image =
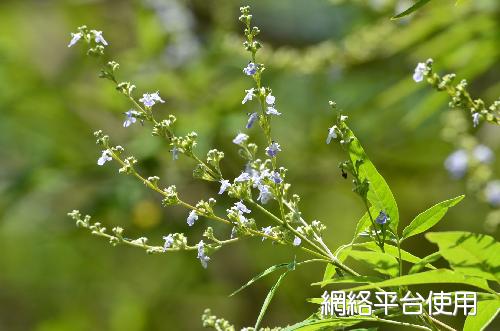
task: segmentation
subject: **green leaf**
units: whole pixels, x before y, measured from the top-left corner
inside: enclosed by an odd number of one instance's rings
[[[436,269],[415,274],[407,275],[389,279],[384,281],[356,287],[348,289],[352,291],[357,291],[378,288],[408,285],[412,285],[436,283],[445,283],[464,284],[483,289],[491,293],[496,293],[489,288],[486,280],[461,274],[448,269]]]
[[[369,181],[369,188],[367,198],[371,205],[376,208],[377,212],[375,216],[378,215],[378,212],[383,210],[389,215],[390,219],[389,227],[393,230],[394,233],[397,233],[397,228],[399,221],[399,214],[397,204],[391,190],[383,177],[382,177],[368,157],[362,147],[359,141],[354,135],[349,128],[349,136],[352,140],[348,147],[349,154],[352,164],[356,165],[361,161],[358,171],[361,182],[365,179]]]
[[[277,289],[286,275],[287,275],[290,270],[287,270],[286,272],[281,275],[280,276],[275,284],[270,290],[267,295],[262,306],[258,317],[254,327],[255,330],[258,330],[259,327],[263,317]]]
[[[348,276],[344,277],[341,277],[332,279],[324,280],[324,281],[311,284],[311,285],[316,286],[314,285],[319,285],[322,287],[326,285],[333,284],[355,283],[373,283],[383,281],[381,278],[373,276]]]
[[[441,232],[427,233],[426,238],[430,241],[438,245],[440,254],[448,261],[452,269],[464,274],[479,277],[498,282],[500,282],[500,244],[493,237],[481,234],[476,234],[468,232],[452,231],[454,232]]]
[[[369,228],[372,224],[368,212],[365,212],[365,213],[362,217],[358,222],[355,231],[353,239],[353,242],[361,233]],[[380,209],[377,208],[372,206],[371,208],[370,206],[370,211],[371,215],[378,215]]]
[[[291,263],[282,263],[270,267],[254,277],[250,280],[244,285],[229,295],[230,297],[238,293],[242,290],[249,286],[261,278],[275,271],[280,269],[289,267]]]
[[[407,238],[423,232],[427,230],[439,222],[444,216],[450,207],[455,205],[461,201],[465,197],[462,194],[461,196],[441,202],[421,213],[403,230],[402,240]]]
[[[353,250],[349,253],[349,257],[354,259],[368,264],[376,271],[382,274],[388,275],[392,277],[396,277],[399,273],[399,264],[397,260],[392,256],[388,254],[382,252],[364,251],[357,250]]]
[[[416,264],[422,263],[424,260],[402,249],[401,250],[401,260]],[[398,259],[399,259],[398,247],[386,243],[384,246],[385,253],[386,253]],[[364,242],[366,243],[356,244],[355,247],[362,247],[376,252],[380,252],[380,247],[376,243],[372,242]],[[425,262],[424,266],[431,269],[436,269],[435,267],[429,264],[429,262]]]
[[[333,264],[327,264],[323,277],[323,281],[325,281],[332,278],[337,274],[338,270]],[[352,248],[351,246],[346,246],[337,254],[337,258],[339,262],[344,262],[345,260],[348,256],[349,252]],[[342,274],[339,275],[342,276]]]
[[[327,280],[332,279],[336,272],[336,269],[334,265],[329,263],[326,267],[325,270],[323,277],[322,282],[324,282]]]
[[[391,19],[396,19],[401,18],[408,15],[412,13],[421,7],[425,5],[432,0],[419,0],[409,8],[402,12],[392,17]]]
[[[340,318],[336,317],[324,319],[313,318],[309,318],[301,322],[285,328],[284,331],[311,331],[326,330],[330,330],[334,328],[338,328],[352,326],[360,323],[364,321],[372,321],[376,319],[368,317],[362,316],[354,316],[352,317],[348,317]]]
[[[462,331],[481,331],[493,321],[500,310],[500,300],[488,300],[486,301],[481,301],[477,303],[476,312],[475,316],[470,315],[466,318],[464,326]]]
[[[417,263],[409,270],[408,274],[412,274],[420,272],[424,267],[426,267],[431,266],[430,263],[434,262],[441,258],[441,254],[439,252],[435,252],[421,259],[421,262]],[[433,266],[432,267],[432,269],[436,269]]]

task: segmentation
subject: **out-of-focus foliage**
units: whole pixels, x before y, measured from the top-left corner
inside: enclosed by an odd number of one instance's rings
[[[240,325],[249,325],[256,319],[260,306],[275,279],[264,280],[229,300],[226,296],[252,276],[270,265],[293,260],[285,251],[258,240],[215,254],[208,270],[201,269],[194,255],[146,256],[142,251],[123,247],[110,249],[106,243],[76,230],[65,214],[75,206],[91,214],[110,227],[121,223],[134,234],[147,233],[150,238],[185,229],[184,210],[162,208],[159,199],[131,178],[119,177],[113,167],[98,168],[95,163],[100,153],[90,132],[101,127],[140,158],[143,172],[157,174],[178,186],[185,197],[195,201],[214,193],[213,188],[190,178],[190,162],[184,158],[173,164],[167,147],[137,125],[126,130],[121,127],[127,104],[112,87],[97,78],[96,64],[84,55],[68,51],[69,32],[84,23],[103,30],[114,58],[124,65],[120,74],[137,84],[141,92],[159,89],[167,103],[154,111],[174,111],[179,119],[179,132],[195,130],[202,136],[200,150],[218,147],[226,152],[224,167],[236,176],[243,166],[230,139],[244,126],[247,109],[240,105],[247,83],[241,72],[247,57],[242,51],[237,1],[220,0],[215,4],[204,1],[145,0],[129,1],[2,1],[0,5],[0,271],[0,330],[113,330],[200,329],[200,315],[207,306]],[[336,166],[342,158],[340,149],[328,149],[323,142],[332,119],[325,105],[332,98],[344,109],[370,158],[387,180],[398,200],[401,227],[408,225],[414,216],[434,203],[465,192],[465,184],[450,179],[441,165],[453,147],[439,138],[448,98],[410,79],[416,63],[432,57],[437,72],[455,72],[468,79],[471,94],[482,98],[489,104],[500,95],[499,3],[495,0],[433,1],[412,15],[396,21],[389,18],[412,4],[407,1],[377,0],[367,1],[272,1],[256,0],[247,2],[253,6],[256,24],[261,27],[264,47],[260,55],[268,68],[266,75],[284,115],[273,127],[283,146],[282,160],[289,168],[289,177],[303,197],[303,212],[330,225],[324,239],[333,247],[349,241],[363,208]],[[320,293],[307,285],[318,278],[299,270],[282,282],[263,323],[273,325],[305,318],[313,306],[303,301]],[[489,207],[471,195],[447,214],[447,220],[436,228],[481,232]],[[498,152],[499,136],[497,129],[486,124],[476,133],[481,142]],[[434,250],[423,238],[410,238],[406,244],[421,258]],[[498,162],[494,170],[498,179]]]

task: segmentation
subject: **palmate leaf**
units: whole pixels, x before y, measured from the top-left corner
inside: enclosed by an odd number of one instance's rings
[[[352,291],[356,291],[387,287],[391,287],[407,285],[415,285],[424,284],[441,283],[464,284],[476,287],[487,291],[491,293],[495,293],[487,284],[486,280],[461,274],[448,269],[437,269],[419,273],[397,277],[379,282],[355,287],[348,290]]]
[[[462,331],[481,331],[493,321],[500,310],[500,300],[487,300],[485,301],[481,301],[477,303],[476,312],[476,316],[470,315],[466,318],[466,320]]]
[[[455,205],[461,201],[465,197],[462,194],[461,196],[441,202],[421,213],[403,230],[403,234],[402,239],[405,239],[423,232],[427,230],[439,222],[444,216],[447,212],[449,208]]]
[[[426,238],[439,246],[439,252],[449,263],[451,268],[463,274],[480,277],[498,282],[500,282],[500,244],[493,237],[481,234],[476,234],[468,232],[454,231],[449,232],[441,232],[427,233]]]
[[[390,218],[389,226],[396,234],[399,221],[399,214],[397,204],[391,190],[385,180],[377,170],[366,154],[359,141],[349,128],[349,136],[352,140],[348,147],[348,151],[352,164],[356,165],[358,162],[362,162],[359,166],[358,170],[360,179],[362,181],[366,179],[369,183],[369,188],[367,198],[371,205],[377,209],[377,216],[379,211],[385,211]]]
[[[418,1],[411,6],[411,7],[400,13],[392,17],[391,19],[396,19],[404,17],[411,14],[412,13],[423,6],[430,2],[432,0],[418,0]]]

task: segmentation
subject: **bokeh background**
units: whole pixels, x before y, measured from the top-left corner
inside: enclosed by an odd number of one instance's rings
[[[440,138],[448,97],[410,79],[416,63],[432,57],[438,73],[453,72],[469,80],[472,94],[490,103],[500,95],[499,3],[495,0],[434,1],[413,16],[392,22],[390,16],[410,5],[411,1],[376,0],[366,1],[289,0],[285,1],[118,0],[3,0],[0,4],[0,330],[199,330],[202,310],[208,306],[240,327],[253,324],[266,294],[276,278],[270,276],[231,299],[226,296],[267,266],[293,260],[293,253],[255,238],[218,251],[205,271],[192,253],[148,256],[141,250],[121,246],[112,248],[106,241],[77,228],[65,213],[77,208],[110,227],[121,224],[132,238],[144,235],[161,245],[163,234],[187,231],[185,209],[161,207],[160,198],[132,178],[118,175],[116,164],[95,165],[100,153],[91,132],[101,129],[139,158],[142,173],[161,176],[163,185],[176,184],[185,199],[192,202],[215,195],[218,188],[191,178],[193,163],[183,158],[173,163],[166,144],[150,135],[150,129],[136,125],[124,130],[121,123],[129,104],[109,83],[96,77],[101,64],[85,55],[82,47],[68,49],[69,33],[84,23],[103,32],[110,44],[106,53],[121,64],[119,79],[133,81],[139,93],[158,90],[168,102],[154,109],[160,118],[172,112],[179,118],[176,132],[198,131],[200,155],[214,146],[226,152],[223,166],[228,177],[239,174],[244,164],[231,140],[246,124],[246,114],[254,105],[241,106],[241,99],[252,82],[240,72],[249,59],[241,46],[242,37],[238,6],[250,4],[264,44],[259,60],[267,65],[264,81],[273,88],[282,117],[274,122],[274,132],[284,151],[279,160],[288,167],[294,192],[301,193],[304,216],[319,219],[329,226],[325,239],[332,248],[349,241],[358,218],[363,215],[363,207],[351,190],[351,185],[341,177],[336,164],[344,158],[340,148],[323,143],[334,117],[326,102],[333,99],[349,115],[351,124],[370,156],[393,189],[399,205],[403,227],[418,213],[439,201],[468,192],[464,182],[451,180],[442,163],[454,147]],[[272,303],[264,322],[268,326],[284,325],[304,319],[316,308],[304,299],[321,295],[320,289],[309,285],[323,276],[320,265],[291,273]],[[436,228],[485,232],[484,221],[492,208],[472,193]],[[499,129],[485,124],[476,134],[482,142],[498,152]],[[436,249],[421,236],[407,242],[405,248],[422,257]],[[197,242],[207,221],[202,219],[188,234],[191,242]],[[249,131],[253,139],[262,141],[261,133],[255,128]],[[229,230],[215,228],[225,236]],[[460,318],[452,321],[459,328]]]

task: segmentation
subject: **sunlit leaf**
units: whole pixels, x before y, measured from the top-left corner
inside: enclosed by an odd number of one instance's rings
[[[451,199],[442,202],[437,204],[416,216],[414,220],[403,230],[403,235],[402,240],[407,238],[423,232],[427,230],[439,222],[444,216],[447,212],[449,208],[455,205],[461,201],[465,197],[462,194],[461,196]]]
[[[382,274],[388,275],[394,277],[398,275],[399,271],[399,264],[397,260],[392,256],[388,254],[380,252],[368,251],[353,250],[349,253],[349,257],[367,264],[374,270]]]
[[[390,219],[389,227],[396,233],[399,220],[399,214],[397,204],[391,190],[385,180],[380,174],[368,157],[358,140],[350,130],[349,136],[353,139],[348,148],[350,158],[353,164],[356,164],[361,161],[362,162],[359,168],[359,174],[360,180],[369,180],[369,190],[367,196],[368,200],[377,211],[384,211],[389,215]]]
[[[396,19],[404,17],[411,14],[412,13],[417,10],[431,1],[432,0],[419,0],[409,8],[402,12],[392,17],[391,19]]]
[[[489,292],[495,292],[489,288],[486,280],[461,274],[448,269],[437,269],[419,273],[397,277],[380,282],[356,287],[349,289],[352,291],[357,291],[377,288],[378,287],[390,287],[408,285],[428,284],[437,283],[441,283],[464,284],[480,288]]]
[[[282,263],[270,267],[254,277],[250,280],[244,285],[229,295],[230,296],[232,296],[238,293],[258,280],[275,271],[281,269],[289,267],[290,263]]]
[[[477,303],[476,311],[476,315],[470,315],[466,318],[464,326],[462,331],[482,331],[493,321],[500,310],[500,300],[487,300],[485,301],[481,301]]]
[[[454,231],[452,232],[441,232],[427,233],[426,238],[430,241],[438,245],[440,254],[449,262],[451,268],[464,274],[474,276],[480,277],[498,282],[500,281],[500,244],[493,237],[481,234],[476,234],[468,232]]]
[[[256,331],[259,327],[263,317],[276,291],[286,275],[288,274],[289,270],[288,270],[280,276],[275,284],[270,290],[267,295],[262,306],[254,328]]]

